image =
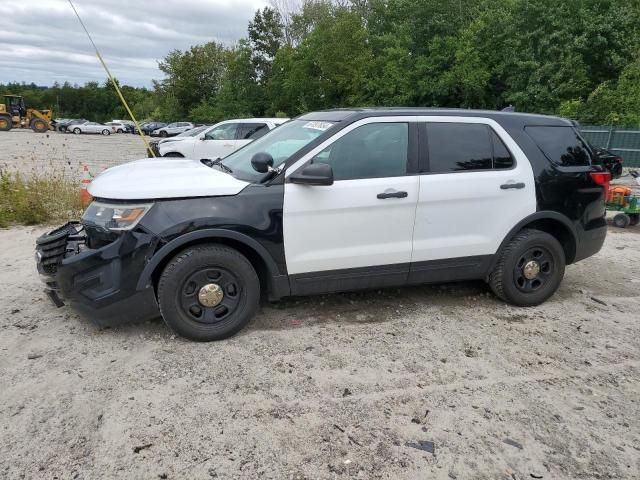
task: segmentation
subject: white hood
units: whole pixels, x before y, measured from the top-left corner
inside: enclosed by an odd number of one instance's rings
[[[94,179],[88,189],[89,193],[95,197],[118,200],[135,200],[165,198],[197,197],[235,195],[246,187],[248,183],[237,179],[215,167],[211,168],[206,166],[197,160],[183,159],[154,159],[148,158],[128,163],[108,169]]]

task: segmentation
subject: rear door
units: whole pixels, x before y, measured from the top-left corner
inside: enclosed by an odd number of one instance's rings
[[[284,213],[284,238],[287,269],[292,278],[292,290],[295,294],[403,284],[406,280],[411,256],[413,227],[418,196],[419,179],[412,170],[416,160],[417,142],[415,124],[405,117],[366,118],[345,128],[316,148],[287,170],[287,177],[310,162],[331,164],[334,175],[334,184],[326,186],[314,186],[285,183]]]
[[[535,185],[531,165],[517,144],[499,124],[493,120],[473,117],[426,117],[426,122],[420,126],[420,191],[416,213],[410,281],[444,280],[451,278],[476,277],[486,266],[504,238],[518,222],[536,211]]]

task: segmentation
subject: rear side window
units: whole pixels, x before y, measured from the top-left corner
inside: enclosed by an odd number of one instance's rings
[[[509,169],[513,167],[514,163],[513,157],[507,148],[504,143],[491,128],[491,138],[493,150],[493,169]]]
[[[525,129],[526,133],[532,138],[538,147],[549,160],[561,166],[583,166],[591,164],[591,157],[588,148],[583,140],[580,138],[575,129],[569,126],[527,126]]]
[[[238,130],[237,139],[255,139],[267,133],[268,129],[267,125],[263,123],[257,124],[240,124]]]
[[[427,123],[428,152],[430,172],[435,173],[443,173],[470,170],[487,170],[492,168],[492,148],[489,129],[486,125],[478,124],[448,123]]]

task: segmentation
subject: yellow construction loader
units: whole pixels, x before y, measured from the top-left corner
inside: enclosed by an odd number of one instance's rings
[[[0,131],[8,131],[14,128],[29,128],[38,133],[43,133],[53,128],[51,124],[53,113],[51,110],[38,110],[30,108],[26,108],[23,96],[8,95],[4,95],[4,103],[0,103]]]

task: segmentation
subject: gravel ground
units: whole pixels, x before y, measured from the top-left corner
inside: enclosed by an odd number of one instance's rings
[[[30,130],[12,130],[8,132],[0,132],[0,167],[26,174],[36,171],[62,173],[80,178],[82,174],[83,165],[87,165],[92,176],[96,175],[106,168],[132,160],[147,157],[142,139],[138,135],[126,134],[115,134],[107,136],[86,134],[78,135],[53,132],[38,134]]]
[[[640,229],[611,230],[600,254],[568,268],[563,286],[551,300],[537,308],[514,308],[497,301],[480,282],[289,299],[263,308],[253,323],[236,337],[220,343],[196,344],[175,337],[161,321],[100,330],[65,308],[55,309],[43,296],[35,271],[31,245],[43,228],[0,229],[0,426],[0,478],[143,478],[311,478],[592,479],[640,477],[640,295],[640,267],[637,262]]]

